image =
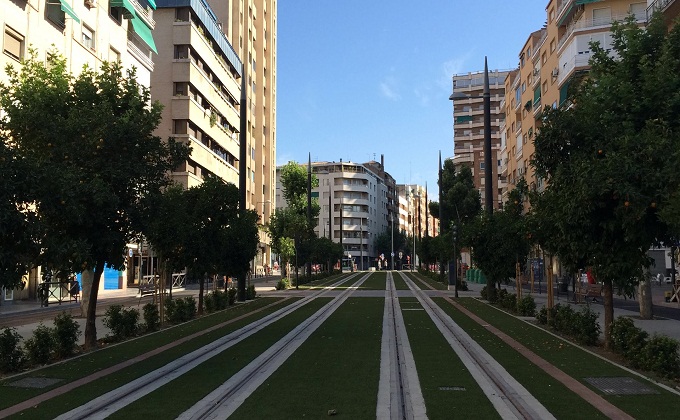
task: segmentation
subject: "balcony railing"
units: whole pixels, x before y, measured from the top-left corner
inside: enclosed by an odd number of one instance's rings
[[[569,25],[563,36],[558,42],[557,50],[560,50],[565,43],[575,31],[579,31],[586,30],[598,27],[609,27],[614,21],[621,22],[627,18],[628,14],[620,14],[609,17],[593,19],[591,18],[581,19]],[[636,22],[643,23],[647,21],[647,16],[636,16]]]
[[[674,2],[676,0],[656,0],[652,2],[652,4],[648,6],[646,12],[646,17],[648,21],[649,19],[654,12],[658,10],[664,11],[667,7],[668,6]]]

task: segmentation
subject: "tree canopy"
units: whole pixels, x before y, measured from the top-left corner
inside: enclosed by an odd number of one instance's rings
[[[124,73],[119,63],[103,63],[98,71],[86,67],[77,77],[67,73],[66,59],[49,54],[47,63],[31,51],[28,59],[17,69],[7,66],[8,82],[0,86],[0,106],[4,110],[0,128],[9,136],[12,154],[27,163],[36,178],[29,192],[40,226],[39,242],[41,253],[35,264],[70,272],[94,270],[94,279],[91,286],[83,284],[84,299],[88,301],[85,334],[86,346],[93,347],[96,343],[95,310],[100,279],[105,266],[122,268],[126,244],[133,241],[141,230],[144,198],[170,184],[169,171],[188,157],[189,148],[170,139],[165,141],[152,134],[161,119],[161,104],[150,101],[149,89],[139,84],[134,69]]]
[[[645,28],[639,27],[631,17],[627,22],[612,24],[612,53],[606,51],[596,43],[592,45],[591,72],[572,91],[569,101],[556,109],[549,109],[544,113],[543,124],[535,139],[535,154],[532,163],[538,176],[547,180],[548,186],[533,202],[533,211],[541,225],[550,227],[538,235],[546,248],[553,251],[572,266],[581,261],[591,267],[595,277],[604,282],[605,304],[605,332],[613,319],[612,290],[614,284],[624,294],[631,295],[637,282],[650,262],[646,252],[652,245],[669,240],[670,232],[661,214],[672,214],[673,199],[679,191],[680,105],[680,26],[676,24],[669,33],[661,15],[656,13]]]

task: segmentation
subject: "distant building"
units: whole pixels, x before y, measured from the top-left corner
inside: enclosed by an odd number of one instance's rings
[[[453,92],[468,97],[453,100],[454,142],[454,152],[453,161],[456,166],[466,165],[471,168],[475,187],[479,190],[483,206],[489,205],[484,202],[485,180],[484,134],[483,72],[453,75]],[[500,208],[500,195],[505,186],[505,178],[499,176],[501,139],[500,128],[505,116],[500,104],[505,96],[505,80],[510,71],[496,71],[489,71],[491,127],[491,146],[494,184],[493,186],[494,208]]]

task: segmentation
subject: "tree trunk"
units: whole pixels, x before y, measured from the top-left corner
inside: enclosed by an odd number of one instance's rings
[[[82,291],[81,296],[81,317],[86,319],[90,300],[90,292],[92,288],[94,273],[92,270],[89,269],[82,272],[81,277],[81,287]]]
[[[199,284],[199,296],[197,312],[199,316],[203,315],[203,308],[204,294],[204,290],[205,276],[203,276],[200,281]],[[217,276],[215,276],[213,281],[217,281]]]
[[[85,335],[84,333],[85,349],[88,350],[95,349],[97,346],[96,317],[96,308],[99,286],[105,263],[101,262],[97,262],[95,266],[94,274],[91,285],[90,291],[88,294],[88,302],[86,316]]]
[[[605,279],[603,287],[604,315],[604,328],[605,346],[607,349],[611,349],[610,327],[613,321],[613,292],[612,281],[609,279]]]
[[[641,319],[649,320],[653,319],[653,306],[652,301],[651,280],[645,280],[640,282],[638,291],[640,311],[640,315]]]

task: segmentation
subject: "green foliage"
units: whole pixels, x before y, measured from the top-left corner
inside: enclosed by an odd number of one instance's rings
[[[675,379],[680,376],[680,355],[678,351],[680,343],[676,340],[665,336],[654,335],[647,341],[640,354],[640,360],[642,368],[656,373],[664,377]]]
[[[536,303],[531,295],[526,295],[520,299],[517,303],[517,311],[519,315],[524,316],[532,317],[536,315]]]
[[[488,288],[485,284],[485,286],[483,286],[480,292],[481,299],[488,300]]]
[[[165,307],[165,314],[168,321],[172,324],[177,324],[189,321],[195,318],[197,308],[195,298],[192,296],[185,296],[187,297],[174,299],[167,297],[164,303]]]
[[[251,300],[256,298],[256,293],[255,286],[253,285],[249,285],[246,290],[246,298],[247,300]]]
[[[598,343],[600,331],[600,326],[597,320],[599,315],[586,306],[579,312],[574,311],[569,305],[556,304],[552,309],[548,315],[549,310],[543,307],[537,315],[537,319],[540,324],[547,325],[556,331],[572,338],[580,344],[593,346]]]
[[[205,307],[207,312],[210,313],[221,310],[226,309],[228,305],[228,293],[224,291],[216,290],[206,295],[205,302]]]
[[[15,328],[5,327],[0,334],[0,372],[6,373],[20,370],[23,365],[25,360],[25,356],[20,345],[21,337],[18,333]]]
[[[278,282],[276,286],[276,290],[285,290],[289,288],[290,288],[290,281],[286,278],[281,278]]]
[[[55,344],[55,338],[52,329],[41,324],[34,329],[32,337],[31,337],[26,340],[24,344],[29,361],[33,364],[43,365],[51,361]]]
[[[149,89],[137,82],[135,69],[124,71],[120,63],[104,63],[96,70],[85,68],[77,77],[71,74],[64,58],[50,55],[47,62],[32,49],[20,67],[7,66],[7,83],[0,84],[0,107],[3,111],[0,127],[12,140],[11,151],[18,161],[27,163],[32,174],[28,197],[39,217],[40,258],[33,264],[51,266],[71,273],[94,269],[94,278],[85,332],[86,347],[94,347],[96,343],[94,318],[101,274],[106,266],[123,267],[126,244],[135,241],[142,228],[144,207],[152,205],[147,198],[171,184],[170,172],[189,156],[189,147],[172,139],[163,140],[153,134],[160,121],[162,106],[157,102],[152,102]]]
[[[231,306],[232,306],[235,304],[236,300],[237,290],[234,288],[229,288],[227,292],[228,305]]]
[[[131,308],[126,308],[121,305],[113,305],[106,309],[104,320],[104,325],[111,331],[111,335],[114,340],[118,341],[135,336],[138,330],[139,312],[137,309]]]
[[[143,306],[143,317],[145,325],[145,331],[150,332],[159,331],[161,323],[159,310],[157,305],[152,302],[149,302]]]
[[[63,312],[54,317],[54,325],[55,351],[56,358],[63,358],[68,357],[74,354],[77,347],[77,342],[80,335],[82,334],[80,330],[80,325],[75,321],[70,313]]]
[[[680,101],[674,93],[680,90],[680,26],[676,25],[668,32],[662,15],[657,12],[645,27],[640,27],[633,19],[612,25],[613,52],[606,51],[596,43],[592,45],[591,72],[582,80],[573,80],[569,100],[559,108],[545,110],[541,129],[535,137],[535,153],[531,163],[539,177],[548,181],[548,187],[531,201],[536,220],[536,235],[543,248],[558,256],[572,273],[580,262],[592,267],[593,274],[605,284],[606,300],[612,300],[610,291],[614,288],[631,297],[637,282],[650,262],[646,252],[655,244],[679,237],[680,230],[674,229],[671,218],[679,213],[671,209],[680,203],[676,200],[678,192],[677,174],[680,170]],[[605,328],[608,337],[610,330],[607,324],[613,320],[613,305],[605,305]]]
[[[649,334],[645,331],[635,326],[633,320],[627,317],[618,317],[610,324],[610,342],[612,350],[622,355],[633,367],[637,368],[641,366],[641,351],[646,344]]]

